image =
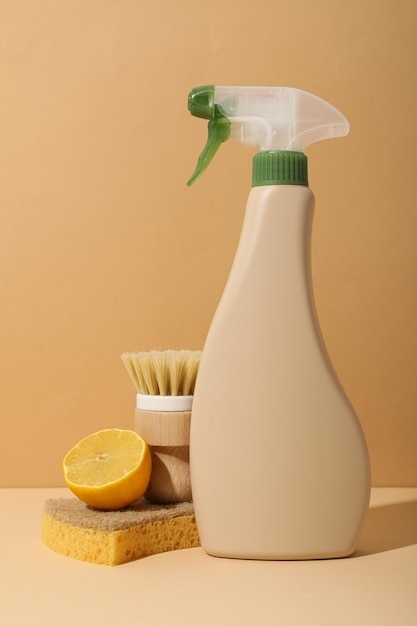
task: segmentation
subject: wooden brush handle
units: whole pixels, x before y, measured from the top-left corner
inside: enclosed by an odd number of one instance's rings
[[[177,412],[166,412],[148,411],[137,409],[135,411],[135,424],[137,431],[149,445],[160,446],[189,446],[190,433],[191,411]]]
[[[149,445],[152,457],[152,472],[150,482],[145,496],[148,501],[163,504],[188,501],[192,501],[189,461],[189,447],[191,412],[165,412],[147,411],[135,409],[135,429]]]

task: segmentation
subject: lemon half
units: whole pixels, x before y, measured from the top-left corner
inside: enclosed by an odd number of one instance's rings
[[[145,441],[135,431],[112,428],[99,431],[84,438],[67,453],[63,461],[63,469],[65,481],[69,489],[80,499],[88,505],[95,508],[113,510],[122,508],[136,501],[144,495],[150,480],[152,466],[150,450]]]

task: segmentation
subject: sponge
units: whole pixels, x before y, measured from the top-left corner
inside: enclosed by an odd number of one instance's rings
[[[77,498],[50,499],[45,502],[42,520],[42,539],[47,547],[63,555],[87,562],[112,566],[135,560],[150,555],[178,549],[195,547],[200,545],[194,514],[193,504],[189,502],[165,505],[158,505],[147,502],[144,498],[124,509],[117,511],[106,511],[90,508]]]

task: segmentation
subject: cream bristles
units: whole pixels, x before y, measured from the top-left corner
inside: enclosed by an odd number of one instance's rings
[[[134,353],[124,352],[121,357],[137,393],[147,395],[177,396],[181,395],[188,396],[193,394],[201,356],[201,351],[180,350],[180,351],[169,350],[165,351],[138,352]]]

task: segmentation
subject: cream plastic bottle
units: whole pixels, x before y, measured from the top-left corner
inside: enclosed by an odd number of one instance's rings
[[[370,467],[366,443],[357,417],[334,372],[320,332],[313,299],[310,262],[310,238],[315,199],[308,186],[305,148],[315,141],[347,134],[350,126],[342,114],[326,102],[308,93],[291,88],[227,87],[207,86],[193,90],[188,98],[191,114],[210,119],[208,142],[189,185],[201,174],[222,142],[230,136],[261,149],[253,160],[253,184],[249,195],[240,241],[228,280],[205,343],[194,396],[190,441],[190,471],[195,513],[202,546],[208,554],[223,557],[253,559],[316,559],[342,557],[353,554],[366,518],[370,493]]]

